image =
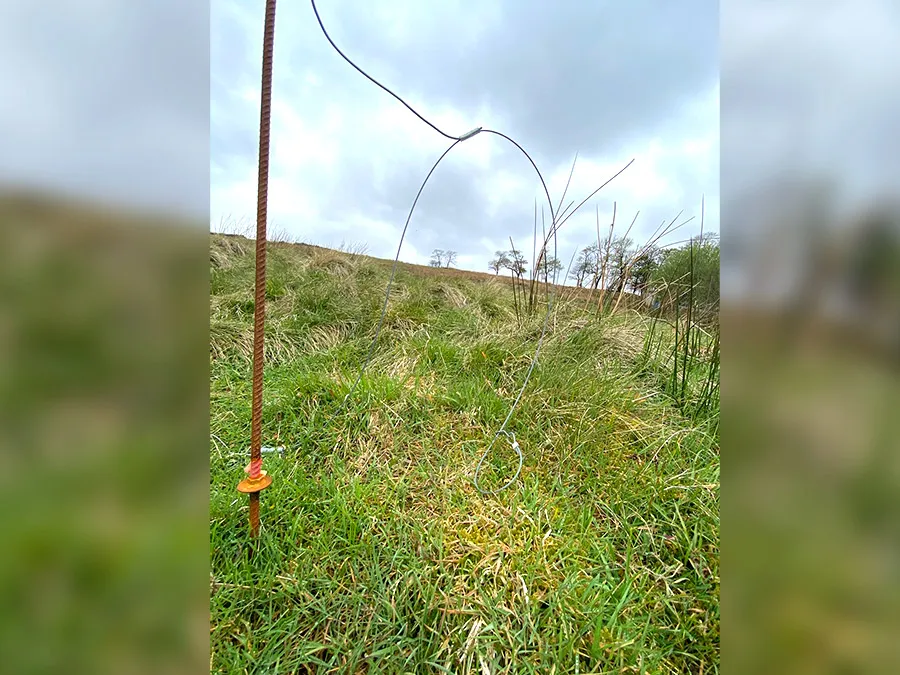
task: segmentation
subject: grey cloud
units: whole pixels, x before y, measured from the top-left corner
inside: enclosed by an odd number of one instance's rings
[[[497,214],[491,215],[488,203],[491,172],[454,164],[449,158],[440,165],[422,193],[405,240],[421,251],[444,248],[471,253],[478,250],[483,236],[493,241],[501,248],[508,248],[508,238],[512,236],[517,247],[532,249],[535,201],[524,199],[505,204]],[[432,161],[428,160],[394,164],[386,180],[380,183],[375,178],[375,161],[349,166],[341,175],[342,186],[327,210],[334,215],[362,212],[402,227],[416,193]],[[679,221],[695,214],[694,222],[666,240],[684,239],[697,231],[700,223],[700,199],[705,189],[708,202],[713,203],[719,195],[697,172],[685,171],[683,183],[687,203],[667,205],[618,203],[616,234],[623,234],[638,210],[640,214],[629,236],[636,242],[646,242],[663,220],[668,222],[684,208],[685,214]],[[617,196],[613,183],[598,194],[563,226],[558,237],[558,256],[564,259],[570,249],[583,247],[596,240],[596,211],[599,210],[601,234],[605,237]],[[539,237],[542,210],[548,227],[550,219],[545,199],[535,177],[534,195],[537,199]],[[504,155],[502,163],[507,166],[519,166],[528,177],[533,170]],[[718,222],[713,213],[707,212],[706,231],[718,230]],[[589,192],[571,190],[566,200],[580,202]],[[561,195],[552,193],[555,207]],[[353,194],[352,200],[345,199],[347,194]],[[684,168],[672,166],[673,172]]]
[[[52,0],[42,3],[5,3],[0,11],[0,77],[8,93],[0,103],[0,135],[4,145],[0,157],[0,175],[7,181],[65,190],[143,207],[158,207],[199,216],[208,212],[208,130],[209,53],[206,38],[208,16],[205,5],[167,0],[151,3],[96,2],[79,6]]]
[[[333,38],[362,64],[383,65],[392,84],[402,91],[421,94],[430,103],[451,105],[470,114],[475,124],[478,105],[486,104],[497,113],[507,130],[548,163],[567,162],[576,151],[597,155],[618,149],[661,126],[680,104],[709,88],[717,80],[718,13],[709,1],[655,2],[633,0],[619,3],[581,2],[531,2],[509,0],[492,5],[493,16],[471,16],[476,11],[468,4],[453,16],[439,16],[420,25],[408,41],[396,41],[383,31],[372,30],[365,14],[322,4],[323,21],[338,19]],[[453,47],[474,26],[479,26],[478,40],[462,49]]]
[[[836,0],[826,3],[803,0],[772,4],[741,0],[725,4],[722,15],[722,180],[724,191],[721,214],[727,224],[723,241],[723,287],[733,297],[758,295],[760,278],[783,279],[782,274],[801,268],[816,231],[834,224],[837,215],[870,206],[874,198],[900,196],[900,91],[896,86],[896,63],[900,62],[900,8],[890,0]],[[800,253],[780,261],[767,244],[777,240],[777,252]]]
[[[772,5],[742,0],[726,4],[722,14],[722,134],[723,154],[722,177],[727,194],[737,197],[742,192],[764,189],[785,173],[832,175],[859,198],[900,187],[895,176],[900,175],[900,101],[894,65],[900,58],[900,43],[896,41],[900,20],[896,4],[886,0],[819,2],[800,0]]]

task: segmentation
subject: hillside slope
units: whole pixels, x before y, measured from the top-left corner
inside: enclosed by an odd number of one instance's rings
[[[646,348],[648,335],[662,343],[672,338],[643,316],[629,311],[598,319],[580,296],[564,297],[555,311],[537,367],[509,426],[525,453],[521,476],[511,488],[492,497],[481,496],[471,482],[481,452],[506,417],[535,351],[542,315],[517,320],[509,285],[490,276],[403,265],[397,275],[382,333],[366,376],[342,413],[332,419],[367,353],[381,308],[390,263],[301,245],[269,245],[263,443],[286,451],[265,456],[275,484],[263,494],[263,532],[259,553],[247,563],[246,504],[234,490],[248,456],[254,248],[248,239],[212,235],[210,253],[212,649],[214,670],[316,672],[326,666],[340,672],[398,672],[445,669],[449,672],[590,672],[642,668],[649,672],[708,672],[718,664],[718,470],[717,413],[688,419],[664,392],[667,378],[663,347]],[[509,444],[501,442],[486,462],[485,487],[497,487],[514,474],[517,463]]]

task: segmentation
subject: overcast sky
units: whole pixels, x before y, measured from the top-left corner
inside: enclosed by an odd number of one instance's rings
[[[507,132],[535,155],[557,200],[574,154],[581,153],[571,197],[583,196],[634,157],[636,162],[561,232],[561,259],[594,237],[593,204],[601,208],[601,227],[608,223],[614,198],[623,224],[640,208],[636,239],[679,211],[698,216],[700,195],[707,194],[707,225],[718,231],[718,42],[721,17],[723,256],[742,229],[757,235],[762,229],[753,214],[766,200],[751,193],[790,172],[801,175],[818,171],[863,201],[880,192],[900,193],[900,96],[895,65],[900,62],[900,4],[889,0],[727,0],[719,18],[713,2],[664,1],[450,2],[321,0],[320,12],[335,41],[353,58],[441,125],[459,134],[481,124]],[[131,204],[178,210],[218,225],[224,220],[254,222],[262,0],[218,0],[214,3],[43,0],[0,5],[0,180],[63,189]],[[271,200],[272,227],[320,244],[367,243],[374,255],[391,256],[419,182],[448,143],[344,63],[322,37],[307,0],[279,3],[276,41]],[[497,138],[480,135],[460,145],[436,171],[413,222],[403,259],[424,261],[433,248],[456,249],[465,267],[481,269],[494,249],[507,247],[507,236],[529,243],[537,182],[527,162]]]
[[[900,63],[900,3],[884,0],[796,0],[785,2],[728,1],[723,4],[721,25],[723,90],[722,99],[723,184],[729,198],[789,174],[816,174],[837,181],[850,198],[864,199],[900,189],[900,90],[896,64]]]
[[[0,2],[0,182],[48,188],[137,207],[161,209],[205,220],[208,212],[209,78],[208,5],[180,0],[129,1],[111,0],[43,0],[39,2]]]
[[[604,237],[617,201],[617,227],[622,233],[640,210],[631,238],[643,242],[663,220],[673,219],[681,210],[697,219],[668,240],[684,239],[699,230],[701,196],[706,195],[706,228],[718,231],[719,156],[718,11],[709,0],[602,2],[500,0],[489,3],[394,0],[374,3],[322,0],[316,5],[333,40],[357,64],[409,102],[421,114],[456,136],[480,125],[507,133],[531,153],[548,182],[554,203],[559,200],[576,151],[579,157],[567,199],[582,199],[634,158],[635,162],[564,226],[559,237],[559,256],[567,265],[574,250],[596,240],[596,206]],[[430,167],[450,143],[346,64],[323,37],[308,1],[278,4],[275,40],[269,226],[302,241],[328,246],[364,242],[374,256],[393,257],[408,208]],[[520,151],[496,136],[480,135],[459,145],[442,163],[422,193],[400,259],[424,264],[434,248],[457,250],[461,267],[483,271],[495,250],[509,248],[508,237],[531,252],[535,197],[546,204],[533,169]],[[251,0],[222,0],[211,7],[211,219],[213,228],[253,225],[255,218],[260,66],[264,3]]]
[[[900,88],[896,65],[900,62],[900,3],[884,0],[791,0],[787,2],[730,1],[723,3],[721,18],[722,62],[722,210],[724,222],[722,291],[725,296],[768,293],[778,297],[790,286],[809,249],[810,228],[854,222],[841,217],[869,207],[875,200],[900,198]],[[809,211],[809,203],[826,216],[807,223],[787,215],[798,208]]]

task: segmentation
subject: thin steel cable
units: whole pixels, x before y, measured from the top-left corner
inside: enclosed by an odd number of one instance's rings
[[[399,257],[408,227],[417,204],[426,185],[440,163],[460,141],[456,139],[442,154],[430,169],[417,193],[406,219],[394,259],[379,319],[373,339],[369,347],[366,357],[354,383],[337,411],[329,418],[328,423],[342,411],[343,407],[355,391],[360,382],[362,377],[372,358],[386,315],[389,300],[389,296],[399,261]],[[494,134],[508,141],[521,151],[534,168],[545,192],[552,211],[552,204],[546,183],[536,164],[528,153],[515,141],[501,132],[485,129],[483,133]],[[554,246],[556,245],[555,230],[553,230],[554,240]],[[544,323],[549,315],[549,310]]]
[[[386,314],[390,292],[400,253],[407,229],[419,197],[432,174],[442,160],[463,138],[468,139],[480,131],[474,130],[460,137],[456,137],[444,132],[417,112],[399,96],[369,75],[341,51],[330,37],[317,11],[315,0],[310,1],[318,23],[327,41],[347,63],[374,84],[392,96],[401,103],[422,121],[444,137],[455,141],[435,163],[420,187],[409,213],[403,229],[393,264],[378,325],[366,357],[353,385],[336,412],[327,420],[326,424],[330,423],[342,410],[356,389],[371,360]],[[482,465],[501,434],[507,434],[506,428],[526,388],[536,364],[552,311],[556,293],[555,283],[553,291],[548,298],[548,305],[537,347],[521,388],[505,420],[482,455],[475,472],[474,480],[476,489],[483,494],[493,494],[509,487],[519,476],[522,466],[521,460],[518,469],[510,481],[498,490],[490,491],[483,490],[479,484],[478,477]],[[557,253],[557,235],[556,215],[546,182],[535,162],[519,143],[504,133],[484,128],[484,132],[498,136],[512,144],[528,159],[538,176],[546,197],[551,216],[551,230],[554,246],[554,258]],[[522,460],[522,455],[517,443],[513,445]],[[542,248],[546,249],[546,237]],[[554,283],[558,274],[554,272]]]
[[[500,487],[494,490],[484,490],[479,481],[479,476],[484,462],[489,455],[500,435],[509,435],[506,428],[514,413],[526,389],[533,371],[536,366],[556,298],[557,271],[554,275],[551,293],[548,298],[548,306],[544,318],[542,328],[534,354],[521,387],[505,419],[482,454],[476,467],[473,480],[476,490],[483,495],[491,495],[496,494],[508,488],[519,478],[523,465],[523,457],[522,452],[514,436],[512,436],[512,446],[519,458],[518,468],[510,480]],[[542,185],[549,207],[551,218],[551,231],[554,249],[554,258],[557,258],[557,216],[545,181],[538,167],[532,158],[522,146],[509,136],[497,131],[486,129],[485,132],[499,136],[511,143],[528,159],[535,171]],[[541,249],[546,250],[547,238]],[[533,269],[532,273],[537,274]]]
[[[254,336],[252,381],[251,445],[251,478],[258,478],[261,468],[261,429],[264,359],[264,334],[265,312],[267,199],[268,185],[273,61],[276,0],[267,0],[265,17],[261,85],[257,215],[255,255]],[[250,522],[252,536],[259,535],[259,492],[250,493]]]
[[[386,314],[390,292],[406,232],[417,202],[429,179],[442,160],[458,143],[482,132],[499,136],[515,146],[530,162],[540,181],[546,197],[551,217],[551,229],[555,259],[558,253],[557,232],[561,224],[557,222],[557,215],[546,183],[536,163],[518,142],[503,133],[494,130],[477,128],[458,137],[446,133],[421,115],[399,96],[368,74],[341,51],[330,37],[316,8],[315,0],[310,0],[318,23],[327,41],[344,60],[367,79],[400,102],[418,118],[438,133],[454,142],[434,164],[420,187],[406,220],[393,264],[378,325],[365,360],[353,385],[336,412],[327,420],[326,425],[338,415],[354,392],[371,360]],[[475,488],[483,495],[495,494],[511,486],[521,473],[523,461],[522,452],[514,436],[506,428],[524,393],[537,362],[556,298],[559,269],[553,273],[552,292],[548,294],[548,304],[537,346],[524,380],[516,398],[505,419],[479,460],[474,477]],[[484,461],[501,434],[512,438],[512,445],[519,457],[518,469],[510,480],[500,488],[492,491],[483,490],[477,479]],[[627,168],[633,160],[581,203],[586,201]],[[545,254],[549,237],[545,236],[541,252]]]
[[[374,336],[371,342],[365,359],[354,383],[337,410],[329,418],[326,422],[326,426],[342,411],[359,384],[372,358],[385,319],[389,301],[389,296],[399,261],[399,257],[404,239],[416,205],[428,181],[439,164],[460,141],[456,139],[442,154],[431,168],[416,195],[405,222],[392,266],[379,319]]]
[[[479,477],[483,464],[501,435],[511,436],[506,429],[524,393],[537,362],[549,323],[556,297],[557,270],[554,274],[552,287],[537,346],[522,384],[515,400],[502,424],[479,459],[473,479],[476,488],[482,495],[491,495],[503,491],[513,484],[520,474],[523,466],[523,454],[512,434],[512,446],[519,456],[519,464],[515,473],[507,483],[495,490],[485,490],[480,486]],[[390,293],[404,239],[417,204],[425,187],[439,164],[461,141],[457,140],[446,149],[431,168],[417,193],[406,219],[392,266],[379,320],[376,330],[363,363],[351,388],[336,411],[326,420],[326,427],[342,412],[346,404],[355,392],[373,356],[386,315]],[[531,156],[519,143],[501,132],[486,129],[482,132],[495,135],[513,144],[528,160],[534,169],[543,188],[551,214],[551,232],[554,248],[554,258],[557,254],[557,228],[555,224],[556,215],[545,179]]]
[[[450,140],[461,140],[461,138],[447,133],[439,128],[420,114],[401,98],[387,87],[379,82],[369,75],[352,61],[334,42],[331,38],[326,29],[317,10],[315,0],[311,0],[312,8],[319,25],[326,39],[342,58],[356,70],[374,84],[389,94],[402,104],[422,121],[438,133],[446,138]]]

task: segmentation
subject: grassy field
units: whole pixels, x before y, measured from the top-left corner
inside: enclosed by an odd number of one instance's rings
[[[210,251],[210,439],[211,671],[222,673],[715,673],[719,662],[718,403],[710,399],[707,366],[698,357],[673,380],[672,327],[629,310],[598,318],[583,296],[563,297],[555,310],[537,367],[510,425],[526,455],[521,477],[510,489],[488,498],[477,493],[471,479],[478,459],[507,414],[524,377],[540,334],[541,316],[516,321],[510,285],[482,274],[443,274],[406,265],[398,272],[384,329],[368,372],[342,414],[330,421],[352,383],[374,334],[390,263],[311,247],[272,243],[269,249],[263,444],[286,449],[264,457],[275,484],[262,495],[262,534],[250,556],[246,498],[234,489],[249,458],[253,247],[246,239],[212,235]],[[516,470],[516,457],[507,443],[498,442],[483,478],[486,487],[501,485]],[[701,333],[689,343],[691,357],[710,351]]]
[[[194,673],[208,662],[207,528],[208,462],[202,450],[208,417],[208,334],[202,318],[209,299],[203,224],[158,214],[134,213],[57,194],[0,187],[0,453],[6,469],[2,477],[0,595],[11,608],[0,617],[1,671],[9,673]]]

